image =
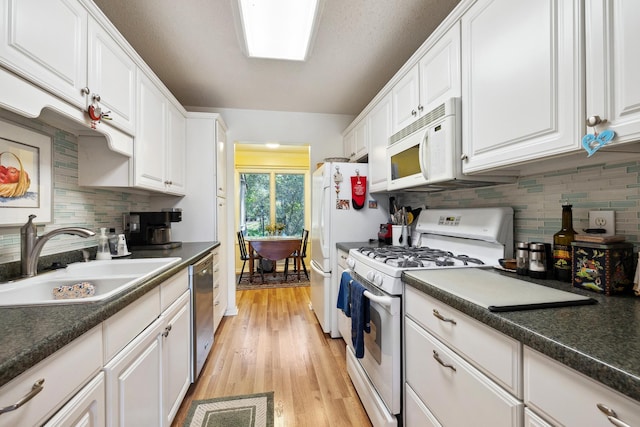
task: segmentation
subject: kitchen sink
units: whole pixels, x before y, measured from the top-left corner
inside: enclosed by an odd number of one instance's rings
[[[105,260],[75,263],[64,268],[29,278],[17,280],[0,285],[0,306],[50,305],[55,304],[75,304],[102,301],[151,278],[181,261],[180,257],[131,259],[119,260]],[[83,284],[81,290],[76,292],[87,296],[68,296],[74,294],[68,289],[77,284]],[[68,290],[66,297],[54,297],[54,289],[59,288]],[[91,288],[95,291],[90,294],[85,291]]]

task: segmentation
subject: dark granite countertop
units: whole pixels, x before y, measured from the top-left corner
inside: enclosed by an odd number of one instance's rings
[[[154,278],[147,281],[134,288],[125,291],[107,300],[100,302],[51,306],[0,307],[0,387],[122,309],[173,275],[204,256],[220,244],[216,242],[198,242],[196,243],[185,243],[179,248],[168,250],[147,250],[133,251],[131,258],[181,257],[182,261]]]
[[[594,305],[528,310],[496,313],[432,286],[411,276],[410,272],[403,273],[403,282],[433,297],[540,352],[640,402],[640,298],[631,296],[606,296],[574,288],[570,284],[551,280],[536,280],[510,273],[495,271],[496,273],[591,297],[599,302]]]

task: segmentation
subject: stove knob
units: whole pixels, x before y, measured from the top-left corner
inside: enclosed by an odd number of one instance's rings
[[[374,280],[374,276],[375,272],[373,271],[368,271],[366,275],[366,278],[371,282],[375,281]]]
[[[353,270],[355,266],[356,262],[354,258],[348,257],[346,260],[346,265],[347,265],[349,269]]]
[[[376,286],[382,286],[383,282],[383,278],[381,274],[376,272],[374,275],[373,282]]]

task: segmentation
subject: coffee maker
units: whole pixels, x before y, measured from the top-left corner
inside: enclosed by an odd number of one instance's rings
[[[180,247],[183,242],[175,242],[171,240],[171,222],[179,222],[183,219],[181,209],[163,209],[162,211],[156,212],[130,212],[125,220],[125,230],[131,249],[170,249]]]

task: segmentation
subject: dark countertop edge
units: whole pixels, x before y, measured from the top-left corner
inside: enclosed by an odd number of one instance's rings
[[[147,293],[159,285],[167,279],[205,256],[212,250],[219,246],[220,242],[202,242],[193,244],[183,243],[182,247],[172,250],[158,251],[150,250],[133,252],[131,258],[151,258],[158,257],[179,256],[183,259],[177,264],[164,271],[155,277],[144,282],[134,288],[125,291],[105,301],[86,304],[73,305],[85,311],[94,307],[94,310],[87,313],[82,313],[83,317],[64,325],[58,325],[56,332],[13,355],[0,363],[0,388],[7,383],[104,321]],[[4,310],[46,310],[50,308],[45,306],[0,307],[0,319]],[[191,245],[195,248],[190,250]],[[50,307],[56,309],[59,307]]]
[[[525,327],[513,321],[503,317],[498,313],[491,312],[483,307],[479,306],[403,273],[402,280],[408,285],[444,303],[526,345],[579,372],[635,400],[640,401],[640,378],[607,363],[571,348]]]

